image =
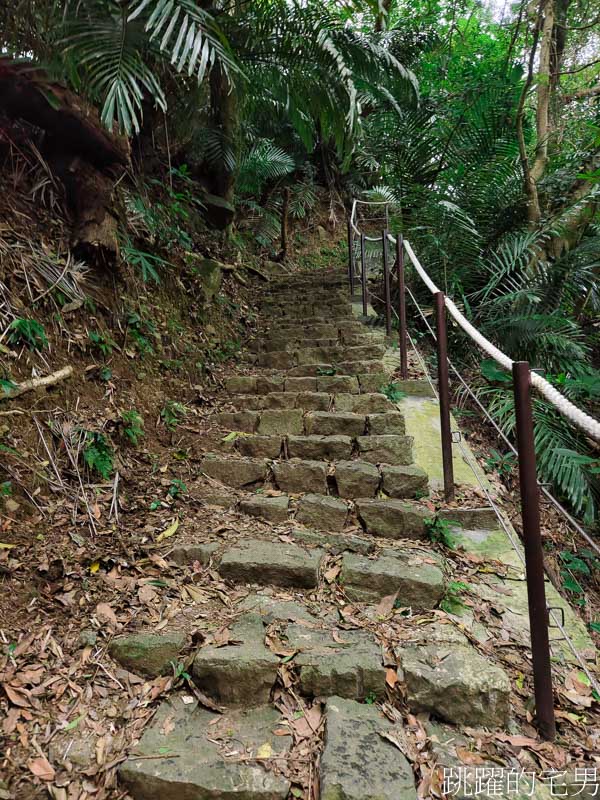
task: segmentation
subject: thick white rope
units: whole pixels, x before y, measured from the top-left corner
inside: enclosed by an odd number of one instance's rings
[[[530,370],[530,382],[559,412],[593,439],[600,442],[600,422],[576,406],[539,374]],[[445,297],[445,305],[451,315],[462,329],[469,335],[478,346],[506,370],[512,373],[513,360],[482,335],[464,316],[450,298]],[[403,239],[404,247],[417,273],[432,294],[441,291],[435,284],[420,263],[408,241]],[[354,222],[357,202],[354,199],[351,215],[351,223],[354,230],[361,235]],[[396,245],[396,239],[388,232],[388,239]]]

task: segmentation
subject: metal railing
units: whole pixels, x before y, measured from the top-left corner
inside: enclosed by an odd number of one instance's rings
[[[386,333],[389,337],[392,332],[391,272],[389,262],[389,244],[394,244],[396,253],[395,267],[399,296],[397,311],[401,378],[408,378],[408,340],[412,341],[406,323],[406,295],[415,303],[436,343],[437,353],[437,395],[439,399],[444,490],[446,502],[454,499],[454,482],[452,452],[453,434],[451,428],[449,366],[518,458],[520,495],[531,640],[537,723],[541,736],[550,741],[556,735],[550,655],[549,621],[551,616],[594,687],[599,688],[554,612],[546,603],[545,574],[541,536],[539,497],[540,490],[576,530],[600,553],[600,548],[545,487],[538,483],[537,476],[531,392],[534,387],[566,417],[593,439],[600,441],[600,423],[566,398],[524,361],[513,361],[469,323],[453,302],[435,284],[418,260],[409,242],[400,235],[393,237],[386,227],[379,236],[368,236],[358,228],[356,210],[358,204],[386,206],[386,219],[389,203],[354,200],[348,221],[349,275],[350,288],[353,296],[357,279],[361,286],[363,312],[366,317],[368,306],[368,278],[365,254],[366,242],[381,242]],[[512,373],[516,418],[516,448],[507,438],[448,358],[446,311],[475,343],[503,368]],[[408,255],[416,273],[433,296],[435,312],[435,333],[428,323],[413,294],[406,286],[404,252]],[[520,553],[502,516],[487,491],[485,492],[516,550]],[[354,245],[356,236],[360,244],[360,274],[356,273]]]

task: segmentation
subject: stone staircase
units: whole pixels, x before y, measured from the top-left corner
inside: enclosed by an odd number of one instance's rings
[[[416,800],[415,776],[407,758],[393,743],[405,736],[401,714],[392,722],[373,702],[386,699],[390,668],[398,678],[405,707],[414,713],[427,712],[446,723],[493,728],[508,726],[511,684],[501,665],[477,652],[468,629],[447,623],[435,610],[445,595],[453,567],[428,541],[425,530],[432,513],[425,503],[432,477],[415,460],[415,441],[407,433],[405,415],[380,390],[390,382],[384,336],[356,319],[340,273],[289,274],[271,283],[262,296],[263,338],[251,344],[251,374],[234,375],[226,381],[228,410],[220,412],[215,420],[226,435],[221,446],[204,455],[200,470],[210,481],[227,487],[240,518],[261,520],[261,528],[222,546],[175,549],[171,555],[180,565],[200,560],[232,586],[245,589],[225,644],[211,639],[197,649],[190,669],[196,688],[224,711],[220,716],[183,693],[163,702],[135,750],[120,770],[121,779],[134,800],[279,800],[304,796],[286,766],[302,752],[283,698],[290,695],[309,721],[311,708],[323,708],[324,727],[314,731],[320,753],[317,775],[321,800]],[[391,648],[377,627],[377,602],[391,597],[393,606],[407,609],[405,636]],[[469,533],[498,527],[486,508],[463,512],[465,542]],[[152,639],[155,655],[169,631],[143,634]],[[342,614],[347,603],[366,624],[356,625]],[[127,653],[127,642],[117,640],[111,653]]]

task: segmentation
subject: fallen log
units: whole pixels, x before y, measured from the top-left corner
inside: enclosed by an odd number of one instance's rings
[[[73,370],[73,366],[66,366],[59,370],[46,376],[30,379],[21,383],[6,391],[0,393],[0,401],[13,399],[31,391],[52,386],[72,376]]]

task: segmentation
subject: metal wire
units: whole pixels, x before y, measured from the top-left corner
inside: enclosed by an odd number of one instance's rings
[[[532,385],[571,422],[581,428],[587,435],[600,442],[600,423],[565,397],[551,384],[536,372],[530,371],[530,380]],[[444,295],[444,304],[454,319],[481,349],[489,355],[506,370],[511,371],[513,363],[511,359],[477,330],[466,318],[451,299]],[[420,263],[408,241],[403,238],[403,245],[417,273],[432,294],[436,294],[440,291]],[[357,201],[367,205],[370,201],[361,201],[353,200],[350,220],[351,226],[360,236],[360,232],[354,223]],[[396,245],[396,238],[388,233],[388,239]],[[376,241],[382,237],[364,237],[370,241]],[[381,200],[375,204],[382,204]]]
[[[468,451],[460,438],[456,442],[459,446],[464,461],[468,464],[485,496],[509,539],[514,550],[525,569],[525,557],[515,540],[511,530],[485,484],[481,479],[480,472],[473,457]],[[600,694],[600,686],[584,661],[581,657],[564,627],[552,608],[547,607],[548,614],[552,619],[554,624],[560,631],[569,649],[586,675],[592,688]],[[407,336],[435,396],[439,400],[437,388],[432,380],[425,362],[415,344],[408,330]],[[408,291],[418,311],[424,320],[431,334],[435,340],[435,335],[424,315],[412,292]]]

